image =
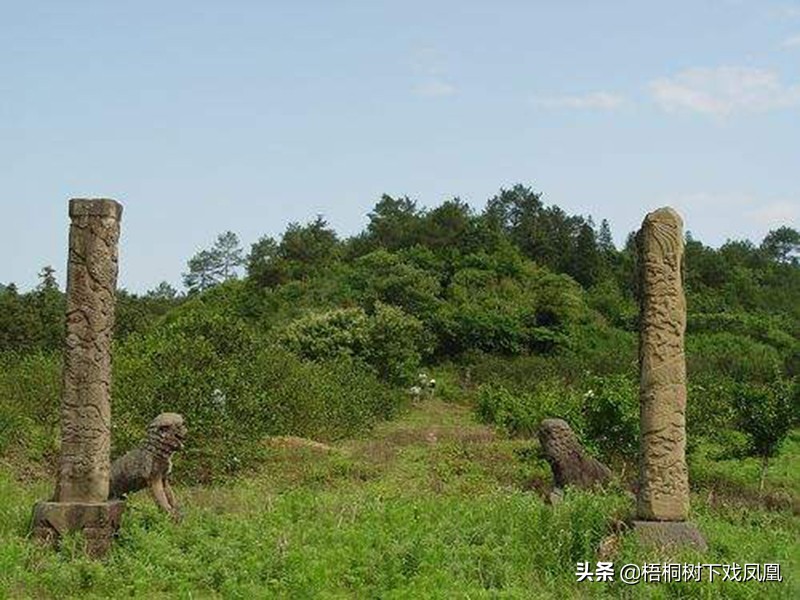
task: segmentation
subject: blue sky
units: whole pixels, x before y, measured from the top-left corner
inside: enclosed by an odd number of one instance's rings
[[[637,226],[647,211],[667,203],[680,210],[694,236],[715,246],[732,237],[760,240],[771,227],[800,225],[800,2],[709,0],[662,2],[519,1],[287,2],[13,2],[0,0],[0,281],[31,287],[41,266],[52,263],[63,286],[69,197],[114,197],[124,204],[120,285],[141,293],[164,279],[178,286],[187,259],[225,230],[235,230],[247,247],[263,234],[278,235],[289,221],[307,221],[320,212],[344,236],[359,230],[380,194],[407,195],[428,206],[457,195],[479,209],[500,188],[522,182],[544,193],[545,200],[571,212],[608,218],[618,241]]]

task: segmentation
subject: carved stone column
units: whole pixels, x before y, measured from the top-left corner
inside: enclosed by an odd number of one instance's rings
[[[40,539],[54,540],[68,531],[83,530],[90,555],[101,555],[107,551],[112,537],[118,527],[123,506],[120,501],[108,502],[110,463],[111,407],[111,349],[114,321],[116,284],[118,269],[118,243],[122,206],[111,199],[72,199],[68,208],[71,220],[67,280],[66,334],[61,403],[61,451],[53,501],[37,503],[34,512],[34,535]]]
[[[636,527],[645,538],[661,543],[692,543],[702,547],[702,538],[694,527],[686,523],[689,507],[689,482],[685,456],[686,440],[685,414],[687,397],[684,340],[686,325],[686,304],[683,286],[683,221],[672,208],[662,208],[647,215],[637,236],[640,296],[640,331],[639,354],[640,376],[640,469]]]

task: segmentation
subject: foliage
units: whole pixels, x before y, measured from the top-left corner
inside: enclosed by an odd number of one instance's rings
[[[524,390],[518,388],[514,390],[498,385],[487,384],[480,386],[475,408],[482,421],[499,426],[514,436],[535,437],[541,421],[547,418],[561,418],[568,422],[585,444],[599,451],[608,460],[632,461],[637,457],[639,428],[638,397],[635,384],[626,376],[596,376],[586,381],[584,391],[569,385],[560,379],[536,380],[533,385]]]
[[[724,504],[713,505],[709,498],[723,494],[722,483],[746,490],[757,484],[757,464],[707,461],[693,466],[692,481],[708,481],[693,498],[693,519],[709,542],[709,551],[702,556],[690,551],[673,551],[668,560],[678,563],[781,563],[784,582],[759,585],[732,582],[623,584],[575,581],[576,562],[605,560],[598,549],[615,531],[615,524],[631,516],[633,504],[622,492],[586,493],[568,490],[559,506],[547,506],[536,493],[522,489],[526,476],[543,473],[522,450],[531,446],[527,441],[492,439],[477,443],[455,437],[429,444],[424,433],[449,423],[455,436],[466,429],[473,437],[479,430],[464,411],[439,407],[429,413],[413,412],[360,440],[351,440],[324,453],[302,449],[271,449],[259,471],[223,486],[177,487],[187,516],[179,526],[159,514],[145,493],[129,499],[122,531],[106,561],[91,561],[82,556],[80,536],[69,536],[58,552],[31,543],[28,536],[31,505],[51,491],[51,482],[18,482],[0,465],[0,596],[45,598],[162,597],[469,597],[552,598],[616,597],[792,598],[799,524],[789,509],[769,509],[759,504],[738,504],[726,495]],[[637,547],[633,536],[624,532],[611,538],[620,548],[611,559],[617,564],[663,563],[658,551]],[[788,452],[777,457],[770,476],[770,486],[787,491],[783,478],[796,463]]]
[[[347,277],[347,284],[362,305],[368,310],[372,310],[376,303],[392,304],[401,308],[406,312],[420,319],[429,319],[436,311],[441,302],[440,298],[441,286],[435,274],[417,266],[410,260],[399,254],[394,254],[381,249],[358,258],[354,261],[352,270]]]
[[[65,302],[64,295],[59,291],[53,268],[46,265],[39,274],[40,283],[33,291],[21,295],[13,283],[0,289],[0,350],[53,350],[61,347],[63,340]]]
[[[373,368],[378,376],[387,381],[399,384],[410,383],[418,371],[423,355],[428,352],[428,337],[420,321],[396,307],[377,303],[373,314],[368,314],[362,308],[343,309],[311,314],[292,322],[279,336],[280,344],[302,357],[311,360],[343,356],[360,360]]]
[[[0,352],[0,454],[13,449],[21,451],[27,460],[37,462],[51,460],[57,448],[57,433],[59,423],[60,357],[51,353],[35,352]]]
[[[787,226],[783,226],[775,230],[770,231],[761,243],[760,249],[766,256],[775,261],[783,263],[791,263],[796,264],[800,257],[800,232]]]
[[[507,272],[501,255],[479,255],[466,256],[462,261],[462,266],[453,276],[444,303],[434,318],[431,326],[439,339],[439,354],[450,356],[474,350],[504,354],[520,354],[531,351],[548,352],[565,343],[567,326],[579,319],[585,310],[579,290],[569,279],[523,263],[516,272]]]
[[[735,381],[729,378],[719,376],[713,373],[705,373],[689,378],[687,389],[687,407],[686,417],[688,450],[692,451],[703,440],[715,442],[722,445],[722,454],[735,453],[739,445],[737,436],[730,436],[735,428]]]
[[[435,360],[453,360],[465,353],[479,351],[511,356],[532,353],[558,353],[572,367],[582,360],[589,371],[609,372],[615,364],[628,366],[629,336],[637,327],[632,290],[634,253],[632,237],[618,250],[606,219],[596,228],[592,218],[569,214],[557,206],[544,204],[542,194],[522,184],[496,193],[480,212],[456,197],[428,209],[409,198],[384,195],[369,214],[366,230],[342,240],[321,215],[304,224],[291,223],[279,238],[263,237],[253,245],[247,259],[247,285],[238,289],[229,311],[259,328],[280,330],[307,313],[359,307],[371,314],[378,302],[393,305],[418,319],[435,338]],[[768,233],[760,244],[735,239],[714,250],[686,233],[686,277],[689,334],[734,334],[742,338],[690,338],[690,371],[694,375],[715,370],[741,380],[766,380],[775,367],[790,377],[800,372],[800,269],[795,254],[796,231],[785,226]],[[0,294],[0,349],[59,350],[63,341],[63,295],[55,289],[53,270],[44,269],[39,289],[22,295],[10,284]],[[186,276],[190,291],[205,290],[204,296],[234,274],[243,257],[234,233],[220,234],[213,247],[194,256]],[[116,337],[147,331],[182,302],[173,289],[165,285],[142,296],[120,292]],[[617,350],[605,339],[618,341]]]
[[[614,280],[609,278],[599,282],[587,290],[587,301],[588,305],[602,315],[610,325],[623,329],[630,329],[638,311],[632,298],[626,297]]]
[[[292,281],[305,279],[327,268],[338,256],[340,249],[340,243],[336,234],[322,217],[318,216],[315,220],[305,225],[290,222],[279,243],[270,237],[263,237],[253,245],[247,260],[248,278],[262,287],[272,287]]]
[[[763,382],[772,380],[781,370],[781,357],[779,352],[772,346],[756,341],[749,337],[724,332],[688,336],[686,346],[688,374],[690,378],[706,375],[712,375],[742,381]]]
[[[228,231],[218,236],[213,247],[209,249],[201,250],[187,262],[188,270],[183,276],[184,285],[191,293],[204,291],[220,283],[236,277],[236,269],[243,264],[244,260],[238,237],[235,233]]]
[[[115,324],[114,453],[135,444],[147,422],[161,410],[184,410],[195,436],[182,460],[188,480],[210,480],[261,461],[263,436],[280,431],[329,439],[352,434],[393,413],[417,372],[448,365],[441,391],[450,401],[474,397],[484,418],[514,433],[530,435],[544,416],[565,416],[586,442],[610,457],[630,461],[635,433],[635,385],[638,312],[633,295],[634,251],[632,235],[617,249],[608,221],[567,213],[529,186],[517,185],[495,194],[481,210],[455,197],[428,208],[407,197],[382,196],[371,212],[365,230],[342,239],[321,215],[305,223],[290,223],[280,237],[262,237],[247,254],[247,278],[233,278],[244,257],[236,235],[229,231],[191,259],[186,281],[191,293],[182,297],[166,282],[142,295],[119,290]],[[795,230],[785,227],[769,232],[760,243],[733,239],[715,249],[686,234],[688,404],[687,419],[689,452],[711,447],[718,456],[734,456],[746,440],[761,448],[742,427],[743,397],[759,398],[775,409],[758,431],[777,430],[770,424],[787,412],[773,383],[800,375],[800,280]],[[12,284],[0,286],[0,451],[45,465],[58,447],[55,427],[65,300],[52,267],[44,267],[37,288],[22,293]]]
[[[160,412],[171,411],[184,413],[190,430],[186,451],[181,455],[181,477],[188,481],[209,481],[257,464],[264,452],[262,441],[266,435],[285,434],[331,439],[354,434],[377,420],[393,415],[403,396],[378,380],[369,368],[343,358],[306,362],[269,342],[234,317],[216,312],[214,305],[192,304],[145,334],[135,334],[117,344],[114,352],[113,397],[113,451],[115,456],[132,447],[143,437],[147,423]],[[30,460],[50,462],[56,454],[61,362],[49,354],[7,354],[0,357],[0,451],[22,451]]]
[[[528,437],[535,436],[541,421],[547,418],[561,418],[568,422],[575,431],[582,432],[584,428],[584,421],[581,412],[582,399],[577,392],[565,387],[555,380],[542,382],[531,392],[513,392],[503,387],[490,385],[482,386],[479,391],[476,409],[479,416],[484,422],[494,424],[503,428],[512,435]]]
[[[608,459],[620,458],[632,461],[637,457],[639,448],[639,406],[637,385],[629,376],[617,376],[593,377],[587,384],[588,388],[584,395],[585,434],[603,454]]]
[[[481,211],[455,197],[428,208],[407,197],[383,196],[369,214],[366,230],[342,240],[322,216],[253,243],[246,260],[247,278],[234,279],[244,257],[237,236],[229,231],[190,259],[184,281],[191,293],[184,298],[165,282],[141,296],[121,289],[117,297],[113,384],[113,456],[140,442],[148,422],[161,411],[183,412],[189,427],[187,446],[174,460],[188,516],[180,528],[171,524],[142,495],[131,500],[121,538],[105,563],[83,559],[80,536],[68,536],[57,553],[27,541],[31,505],[52,491],[49,475],[58,449],[58,417],[65,300],[52,267],[43,267],[37,288],[22,293],[12,284],[0,286],[0,596],[279,597],[652,597],[794,597],[790,586],[636,586],[575,584],[575,562],[600,560],[598,548],[610,539],[619,542],[616,564],[662,561],[613,528],[633,510],[628,496],[613,489],[601,494],[568,493],[560,506],[546,506],[530,488],[545,488],[550,468],[536,457],[535,431],[545,417],[565,418],[585,445],[610,460],[631,463],[637,446],[636,355],[637,308],[633,299],[634,238],[617,249],[609,224],[549,206],[532,187],[517,185],[492,197]],[[790,377],[800,375],[800,274],[796,230],[782,226],[759,243],[734,239],[714,249],[686,234],[688,398],[687,431],[693,514],[711,547],[703,562],[781,562],[789,572],[800,535],[790,504],[798,492],[798,385]],[[422,369],[437,378],[437,395],[395,422],[376,425],[404,408],[405,389]],[[264,440],[273,435],[304,436],[332,444],[328,449],[278,449]],[[686,551],[669,558],[694,564],[702,558]],[[481,420],[498,429],[476,423],[462,404],[473,403]]]
[[[763,458],[765,470],[768,459],[776,454],[779,447],[793,427],[800,423],[800,389],[796,384],[793,389],[792,382],[777,380],[769,384],[760,384],[742,383],[735,386],[734,391],[737,428],[748,436],[749,450],[752,454]]]

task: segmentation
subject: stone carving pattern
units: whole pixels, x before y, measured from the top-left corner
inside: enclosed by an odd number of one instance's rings
[[[638,499],[638,516],[645,520],[681,521],[687,518],[689,493],[685,451],[686,372],[684,349],[684,336],[686,325],[686,307],[682,281],[683,261],[682,220],[675,211],[666,207],[647,215],[638,236],[641,315],[639,356],[640,366],[640,423],[641,427],[640,480]]]
[[[544,419],[540,425],[538,433],[541,449],[553,472],[555,488],[562,488],[569,485],[586,488],[609,481],[611,473],[607,467],[585,452],[578,439],[567,422],[561,419]]]
[[[110,429],[111,345],[114,322],[115,294],[118,269],[118,245],[121,211],[121,205],[109,200],[71,200],[70,205],[71,228],[70,226],[67,292],[66,331],[61,412],[61,451],[55,498],[59,502],[104,502],[108,499],[110,459]]]

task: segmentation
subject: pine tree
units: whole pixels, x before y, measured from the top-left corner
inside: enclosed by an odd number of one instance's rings
[[[204,291],[215,285],[237,277],[236,269],[244,263],[243,252],[235,233],[228,231],[219,235],[212,249],[202,250],[196,254],[187,262],[188,272],[183,274],[184,285],[188,288],[191,293]]]
[[[597,235],[597,245],[600,252],[606,255],[613,254],[616,250],[611,230],[607,219],[602,219],[599,231]]]

